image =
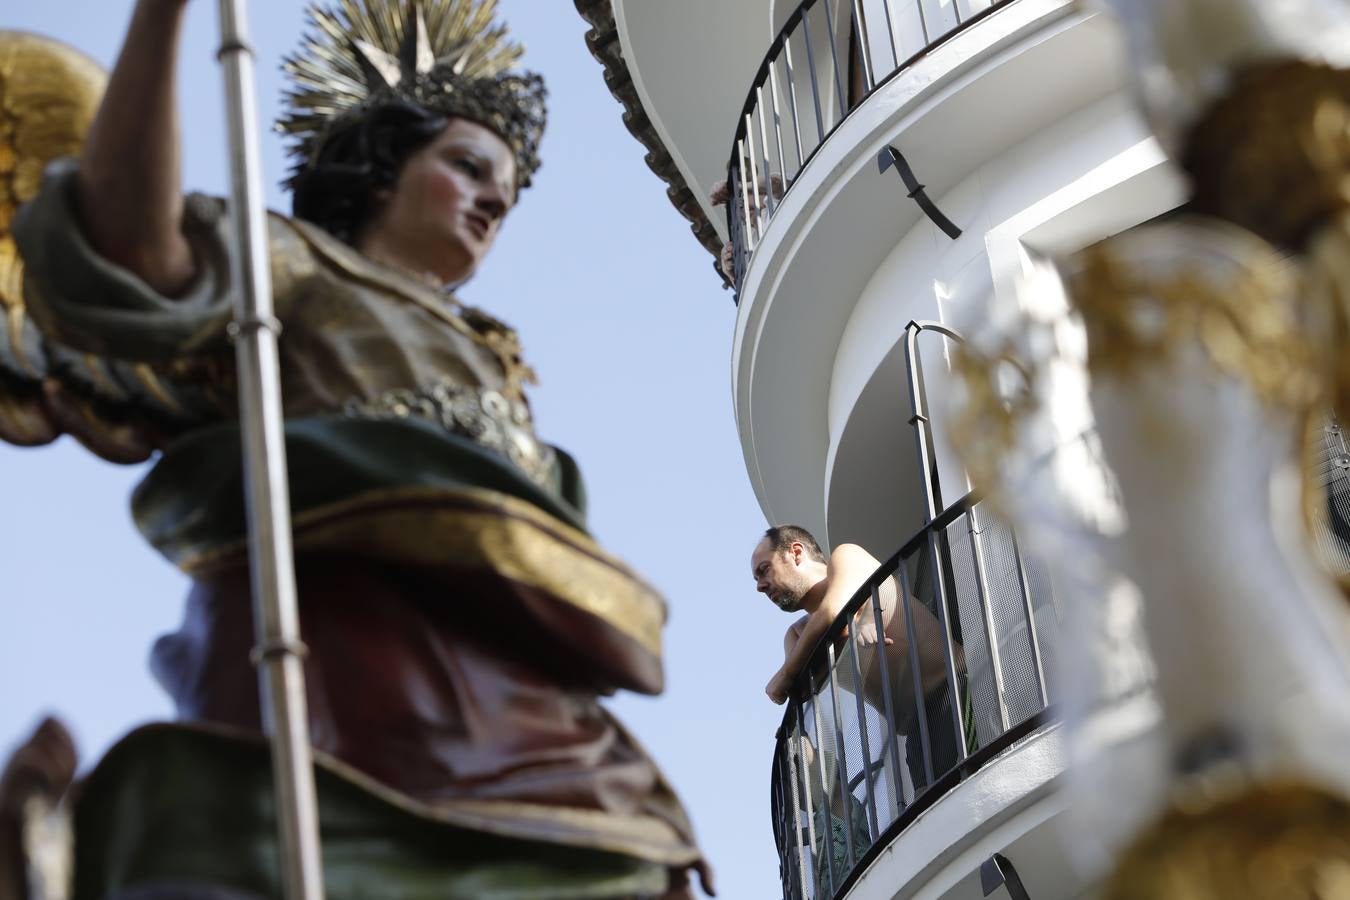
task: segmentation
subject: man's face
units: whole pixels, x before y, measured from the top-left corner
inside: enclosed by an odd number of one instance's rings
[[[771,548],[768,539],[763,538],[753,552],[751,562],[757,590],[765,595],[777,606],[784,611],[793,612],[801,609],[802,599],[813,585],[800,566],[800,560],[806,558],[800,544],[794,544],[791,549],[775,553]]]

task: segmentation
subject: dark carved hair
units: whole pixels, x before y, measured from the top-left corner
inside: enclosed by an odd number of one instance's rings
[[[446,116],[407,101],[392,100],[370,110],[366,115],[328,136],[313,160],[294,171],[288,183],[293,192],[292,207],[293,215],[317,225],[348,244],[353,243],[376,210],[375,191],[394,187],[406,160],[441,133],[450,122]]]
[[[768,539],[772,552],[788,551],[793,543],[802,543],[809,557],[823,563],[828,561],[813,535],[808,531],[800,526],[788,524],[767,528],[764,537]]]

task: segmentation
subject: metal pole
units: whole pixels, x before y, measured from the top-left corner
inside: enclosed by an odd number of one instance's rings
[[[744,116],[746,136],[746,142],[750,181],[749,183],[752,191],[752,208],[757,235],[756,243],[763,239],[766,224],[765,215],[766,207],[761,196],[757,154],[755,142],[753,113],[748,113]]]
[[[885,708],[887,729],[886,739],[889,745],[893,769],[891,777],[896,804],[896,816],[906,807],[903,792],[903,778],[898,748],[898,738],[899,732],[890,685],[890,676],[883,643],[879,643],[878,652],[879,672],[883,688],[883,700]],[[879,585],[873,584],[871,597],[874,620],[880,642],[884,641],[884,624],[879,591]],[[899,568],[903,572],[906,560],[900,559]]]
[[[886,25],[893,58],[893,66],[892,71],[898,70],[900,63],[898,54],[899,50],[896,37],[891,9],[892,0],[884,0],[883,7],[885,14]]]
[[[982,616],[985,628],[986,643],[989,651],[997,704],[1002,730],[1007,731],[1011,725],[1007,707],[1000,651],[987,586],[987,579],[983,548],[978,536],[982,535],[976,510],[973,504],[967,512],[967,528],[972,557],[972,564]]]
[[[925,490],[926,514],[925,527],[928,533],[930,557],[934,573],[935,599],[939,621],[943,628],[944,648],[949,685],[957,686],[953,631],[949,616],[942,555],[939,550],[937,533],[931,526],[938,515],[941,493],[928,415],[924,395],[924,387],[918,354],[917,338],[922,331],[934,331],[952,340],[965,341],[961,334],[939,322],[914,320],[906,326],[905,358],[912,414],[909,422],[915,429],[916,443]],[[952,709],[960,761],[967,759],[959,689]]]
[[[862,62],[866,89],[870,93],[876,85],[876,79],[873,64],[870,37],[867,32],[867,25],[862,0],[853,0],[853,27],[857,36],[857,44]]]
[[[738,139],[737,148],[740,176],[738,184],[743,211],[742,236],[742,253],[748,262],[749,254],[753,251],[756,242],[753,223],[751,217],[751,210],[749,194],[750,186],[746,168],[746,139]]]
[[[765,205],[766,217],[771,218],[776,211],[777,202],[774,196],[772,183],[773,175],[770,157],[770,142],[765,117],[765,108],[762,84],[756,88],[756,117],[758,121],[761,141],[760,145],[764,170],[764,177],[766,197]]]
[[[1024,614],[1026,618],[1030,645],[1036,672],[1039,695],[1042,708],[1048,705],[1049,701],[1034,610],[1029,589],[1029,583],[1024,560],[1014,532],[1009,526],[1008,531],[1017,568],[1017,572],[1023,605]]]
[[[856,864],[858,858],[853,839],[853,798],[848,783],[848,771],[846,751],[843,734],[844,728],[840,706],[840,698],[837,680],[835,676],[836,661],[833,642],[829,642],[827,646],[828,667],[827,671],[834,723],[836,748],[838,755],[838,780],[845,824],[846,845],[851,867]]]
[[[786,790],[784,786],[787,776],[784,768],[787,750],[780,731],[778,750],[775,756],[775,762],[771,782],[771,808],[774,818],[775,841],[778,846],[780,862],[780,876],[784,886],[783,900],[795,900],[795,893],[792,888],[792,866],[790,861],[789,840],[789,828],[790,822],[786,821],[787,811],[785,807]],[[795,807],[795,797],[792,799]]]
[[[251,574],[257,644],[253,657],[259,668],[262,707],[271,742],[284,889],[287,900],[323,900],[323,892],[316,795],[310,747],[292,548],[277,340],[280,328],[273,311],[265,212],[261,184],[253,53],[248,37],[244,0],[219,0],[221,46],[218,55],[224,74],[230,140],[232,271],[235,287],[235,318],[229,333],[235,338],[249,523]]]
[[[810,765],[804,758],[804,754],[802,750],[803,742],[808,741],[803,710],[799,702],[790,700],[795,706],[797,717],[797,726],[796,743],[793,749],[801,763],[804,782],[803,794],[807,819],[808,838],[811,844],[813,864],[818,871],[819,868],[821,846],[815,826],[814,815],[815,805],[812,797]],[[813,896],[819,893],[819,879],[811,878]],[[833,893],[833,881],[831,875],[831,893]],[[826,825],[828,831],[828,821]]]
[[[824,763],[825,747],[824,731],[819,708],[819,698],[815,686],[814,676],[808,673],[809,687],[813,716],[816,728],[817,746],[815,752],[818,773],[821,787],[822,811],[824,822],[823,849],[826,857],[831,897],[836,891],[836,883],[833,866],[833,826],[830,795]]]
[[[824,140],[825,134],[823,119],[823,109],[809,25],[809,18],[810,10],[806,9],[801,20],[807,56],[808,71],[810,78],[815,115],[818,133],[818,144]],[[828,15],[828,7],[825,14]]]
[[[797,101],[794,67],[791,50],[791,36],[784,40],[784,59],[788,88],[789,107],[793,124],[794,141],[796,156],[795,172],[800,172],[804,164],[804,155],[799,120],[798,99]]]
[[[863,772],[868,816],[872,839],[877,840],[881,834],[878,826],[877,807],[871,772],[872,762],[866,715],[863,697],[864,693],[864,684],[858,657],[858,645],[856,635],[856,626],[849,626],[849,645],[854,678],[856,710],[858,718],[860,739],[863,757]],[[877,637],[877,652],[884,653],[884,636],[879,629]]]
[[[950,621],[942,558],[938,545],[938,537],[930,522],[927,527],[930,559],[934,573],[935,599],[939,621],[943,629],[944,649],[948,681],[950,685],[958,685],[955,660],[953,628]],[[956,696],[958,702],[952,705],[953,724],[957,735],[958,756],[960,761],[964,762],[968,755],[964,734],[964,724],[962,718],[962,706],[958,689]]]
[[[790,181],[787,166],[782,135],[782,119],[778,101],[779,93],[778,80],[776,76],[777,60],[770,62],[769,71],[769,83],[772,121],[773,121],[780,174],[785,192]],[[772,192],[772,183],[769,188]]]
[[[926,780],[925,789],[934,782],[934,769],[932,761],[931,742],[927,724],[927,709],[922,686],[922,674],[919,661],[907,573],[902,564],[899,572],[900,578],[898,604],[905,617],[905,623],[908,645],[908,653],[913,681],[916,706],[916,720],[924,772]],[[916,784],[915,789],[916,795],[920,792]],[[907,754],[910,749],[907,743]]]
[[[929,321],[911,321],[906,327],[905,362],[910,393],[911,417],[909,421],[916,431],[917,450],[924,482],[926,509],[926,524],[936,518],[940,511],[942,501],[935,452],[932,439],[917,343],[918,335],[924,331],[931,330],[957,341],[964,341],[960,334],[940,323]]]
[[[731,276],[733,289],[739,291],[744,271],[742,257],[744,253],[747,240],[743,223],[737,209],[737,198],[741,189],[736,166],[731,166],[728,171],[728,180],[729,192],[727,206],[728,231],[732,246],[732,271]]]
[[[839,105],[839,115],[835,122],[842,120],[849,110],[846,91],[839,64],[836,32],[834,26],[834,14],[829,5],[829,0],[824,0],[823,4],[826,14],[827,35]]]
[[[803,795],[799,773],[798,758],[800,751],[800,738],[789,733],[789,745],[787,754],[789,782],[791,789],[790,801],[792,810],[794,832],[793,836],[796,849],[799,874],[799,889],[796,893],[801,897],[808,881],[808,870],[805,852],[802,847],[803,826],[801,819],[801,806],[798,801]],[[808,793],[809,791],[809,773],[807,773]],[[809,816],[809,800],[808,796],[807,803]]]

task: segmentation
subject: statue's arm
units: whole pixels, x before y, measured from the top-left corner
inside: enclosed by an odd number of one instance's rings
[[[105,95],[89,131],[80,163],[76,203],[81,225],[92,248],[109,261],[133,273],[155,291],[169,298],[184,294],[191,286],[196,275],[192,249],[182,230],[184,199],[181,187],[180,137],[175,101],[175,68],[187,0],[139,0]]]

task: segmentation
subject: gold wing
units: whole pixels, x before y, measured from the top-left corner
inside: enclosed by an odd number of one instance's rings
[[[151,452],[142,429],[117,413],[116,406],[124,397],[115,371],[127,367],[91,355],[78,353],[44,337],[29,318],[23,301],[24,266],[11,231],[17,209],[37,195],[46,164],[59,157],[78,154],[106,85],[106,74],[95,61],[62,43],[31,33],[0,30],[0,439],[21,446],[43,445],[68,432],[100,456],[115,462],[138,462]]]

